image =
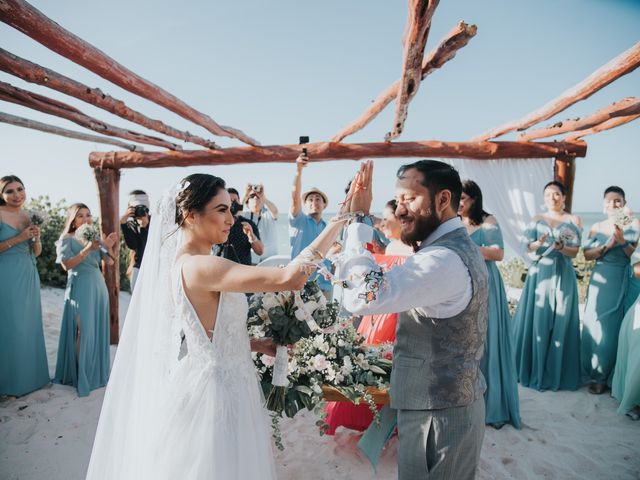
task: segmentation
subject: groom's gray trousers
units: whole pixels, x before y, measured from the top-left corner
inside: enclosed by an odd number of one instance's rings
[[[474,478],[479,460],[484,434],[485,407],[483,396],[468,406],[429,410],[398,410],[398,432],[399,436],[398,463],[398,480],[470,480]]]

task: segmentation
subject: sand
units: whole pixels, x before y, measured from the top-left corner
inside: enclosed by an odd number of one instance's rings
[[[520,387],[521,412],[524,428],[519,431],[507,425],[500,430],[486,427],[478,478],[483,479],[511,478],[516,479],[640,479],[640,423],[616,414],[617,402],[608,395],[592,396],[583,389],[576,392],[539,392]],[[0,401],[0,480],[71,480],[84,478],[105,389],[94,390],[89,397],[79,398],[73,388],[53,385],[19,399],[5,398]],[[282,422],[285,451],[275,453],[279,479],[396,479],[397,438],[392,439],[383,453],[376,473],[355,447],[360,435],[340,428],[334,437],[319,437],[312,413],[304,413]],[[42,295],[46,342],[50,368],[53,375],[64,291],[59,289],[43,288]],[[129,302],[129,294],[121,294],[121,317]]]

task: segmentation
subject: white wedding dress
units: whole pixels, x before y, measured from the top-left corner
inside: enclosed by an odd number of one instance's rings
[[[174,263],[179,240],[163,241],[172,228],[170,202],[166,202],[164,227],[150,233],[151,248],[157,251],[149,257],[145,255],[141,271],[142,283],[138,283],[131,303],[102,410],[87,476],[90,480],[103,479],[160,480],[164,479],[213,480],[276,479],[267,414],[251,355],[246,323],[248,306],[245,294],[221,292],[212,341],[208,337],[182,287],[181,262]]]

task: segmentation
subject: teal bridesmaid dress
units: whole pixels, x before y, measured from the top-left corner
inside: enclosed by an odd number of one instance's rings
[[[546,255],[549,246],[565,232],[573,237],[564,241],[567,246],[576,247],[580,245],[581,231],[574,223],[565,222],[552,229],[544,220],[538,220],[530,225],[525,232],[525,241],[530,244],[545,234],[550,235],[536,253],[537,258],[529,269],[520,300],[514,318],[514,332],[518,380],[522,385],[542,391],[547,390],[576,390],[580,385],[580,342],[577,280],[571,259],[555,249]]]
[[[640,295],[640,278],[636,278],[633,273],[633,265],[640,262],[640,248],[637,248],[633,254],[630,259],[630,275],[629,284],[626,295],[625,302],[625,313],[633,306],[636,300]]]
[[[506,293],[501,275],[494,261],[486,261],[489,277],[489,290],[487,335],[484,356],[481,361],[480,368],[486,380],[487,388],[485,392],[485,424],[497,425],[510,423],[516,428],[521,428],[521,422],[519,410],[519,400],[515,362],[512,344],[511,321]],[[504,248],[502,234],[498,225],[484,224],[469,236],[478,246]]]
[[[68,272],[68,276],[54,382],[65,385],[72,385],[77,388],[78,396],[88,396],[91,390],[105,386],[108,380],[110,363],[109,344],[109,309],[108,292],[100,269],[101,251],[92,251],[82,262]],[[84,246],[70,235],[60,239],[58,246],[58,263],[78,255]]]
[[[606,384],[610,382],[616,359],[618,337],[625,310],[625,301],[629,288],[631,273],[629,258],[624,252],[622,246],[617,245],[606,252],[602,257],[598,258],[592,271],[587,296],[581,336],[581,363],[583,383]],[[589,237],[583,248],[588,249],[600,247],[607,243],[609,236],[602,233],[596,233]],[[634,225],[624,231],[625,239],[632,243],[637,242],[640,233]]]
[[[640,297],[638,297],[625,316],[620,329],[617,352],[617,358],[612,381],[612,395],[621,403],[617,412],[624,415],[640,403]]]
[[[43,330],[40,290],[40,281],[36,265],[36,259],[29,241],[24,241],[0,253],[0,271],[2,275],[2,285],[0,289],[0,395],[21,396],[41,388],[50,382]],[[0,221],[0,241],[4,241],[18,235],[20,231],[7,224]]]

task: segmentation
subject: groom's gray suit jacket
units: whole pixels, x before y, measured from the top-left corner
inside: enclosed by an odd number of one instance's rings
[[[391,407],[400,410],[429,410],[465,406],[472,403],[483,395],[486,385],[479,367],[484,351],[487,325],[488,305],[488,275],[485,263],[479,249],[469,237],[465,228],[459,228],[442,236],[428,246],[440,246],[452,250],[461,258],[471,277],[472,297],[466,309],[451,318],[432,318],[424,315],[419,308],[399,313],[396,334],[391,381]]]

